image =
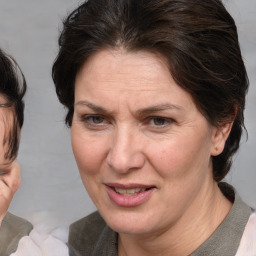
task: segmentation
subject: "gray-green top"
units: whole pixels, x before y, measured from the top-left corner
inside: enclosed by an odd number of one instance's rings
[[[234,256],[238,249],[245,227],[252,212],[252,209],[244,203],[231,186],[226,183],[220,183],[219,186],[223,193],[229,200],[234,202],[232,207],[228,215],[212,235],[195,251],[190,256]],[[86,255],[95,256],[118,256],[118,242],[117,244],[118,234],[109,228],[98,212],[95,212],[90,215],[74,223],[70,226],[69,239],[68,243],[70,256],[88,256]]]
[[[0,256],[8,256],[12,253],[16,251],[18,246],[19,240],[24,236],[28,235],[32,229],[33,228],[32,224],[27,221],[8,212],[2,222],[2,224],[0,228]]]

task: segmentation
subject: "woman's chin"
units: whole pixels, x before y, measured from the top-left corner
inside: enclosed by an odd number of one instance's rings
[[[104,215],[104,218],[110,228],[117,232],[117,233],[122,234],[137,235],[149,233],[152,229],[152,221],[149,221],[150,217],[145,215],[143,219],[140,214],[133,213],[135,214],[129,213],[131,214],[125,213],[127,214],[120,214],[119,216],[114,214],[110,217],[105,217]]]
[[[115,223],[110,223],[110,225],[109,226],[115,231],[120,234],[133,235],[140,235],[149,233],[149,227],[142,226],[134,223],[127,224]]]

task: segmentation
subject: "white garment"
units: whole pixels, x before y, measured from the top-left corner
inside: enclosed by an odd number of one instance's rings
[[[68,234],[69,230],[68,226],[59,226],[55,218],[54,218],[48,213],[42,212],[40,213],[36,213],[31,217],[32,221],[31,221],[34,227],[32,231],[30,232],[29,236],[24,236],[19,242],[16,252],[11,254],[10,256],[68,256],[69,252],[66,243],[68,239]]]
[[[256,256],[256,212],[254,212],[250,217],[246,225],[245,230],[242,237],[236,256]]]
[[[68,251],[68,247],[67,247],[65,242],[61,236],[63,237],[63,234],[68,234],[68,228],[63,227],[54,230],[49,234],[44,234],[40,233],[34,229],[30,232],[29,236],[27,236],[23,237],[20,241],[16,252],[10,255],[13,256],[67,256],[69,255]]]

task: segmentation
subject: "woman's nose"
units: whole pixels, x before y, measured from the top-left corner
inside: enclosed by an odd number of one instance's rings
[[[123,131],[117,131],[113,137],[112,142],[108,153],[107,160],[108,165],[116,172],[125,173],[129,171],[138,169],[142,168],[145,162],[145,157],[142,150],[141,136],[137,136],[133,133],[124,129]]]

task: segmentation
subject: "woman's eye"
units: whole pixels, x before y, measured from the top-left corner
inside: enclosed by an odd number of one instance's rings
[[[106,119],[102,116],[98,115],[87,115],[83,117],[82,116],[82,121],[89,125],[102,125],[106,123]]]
[[[90,116],[86,117],[86,121],[87,120],[94,124],[100,124],[104,122],[104,117],[96,115],[92,115],[94,116]]]
[[[173,121],[169,118],[159,117],[151,117],[150,124],[157,127],[164,127],[171,123]]]

